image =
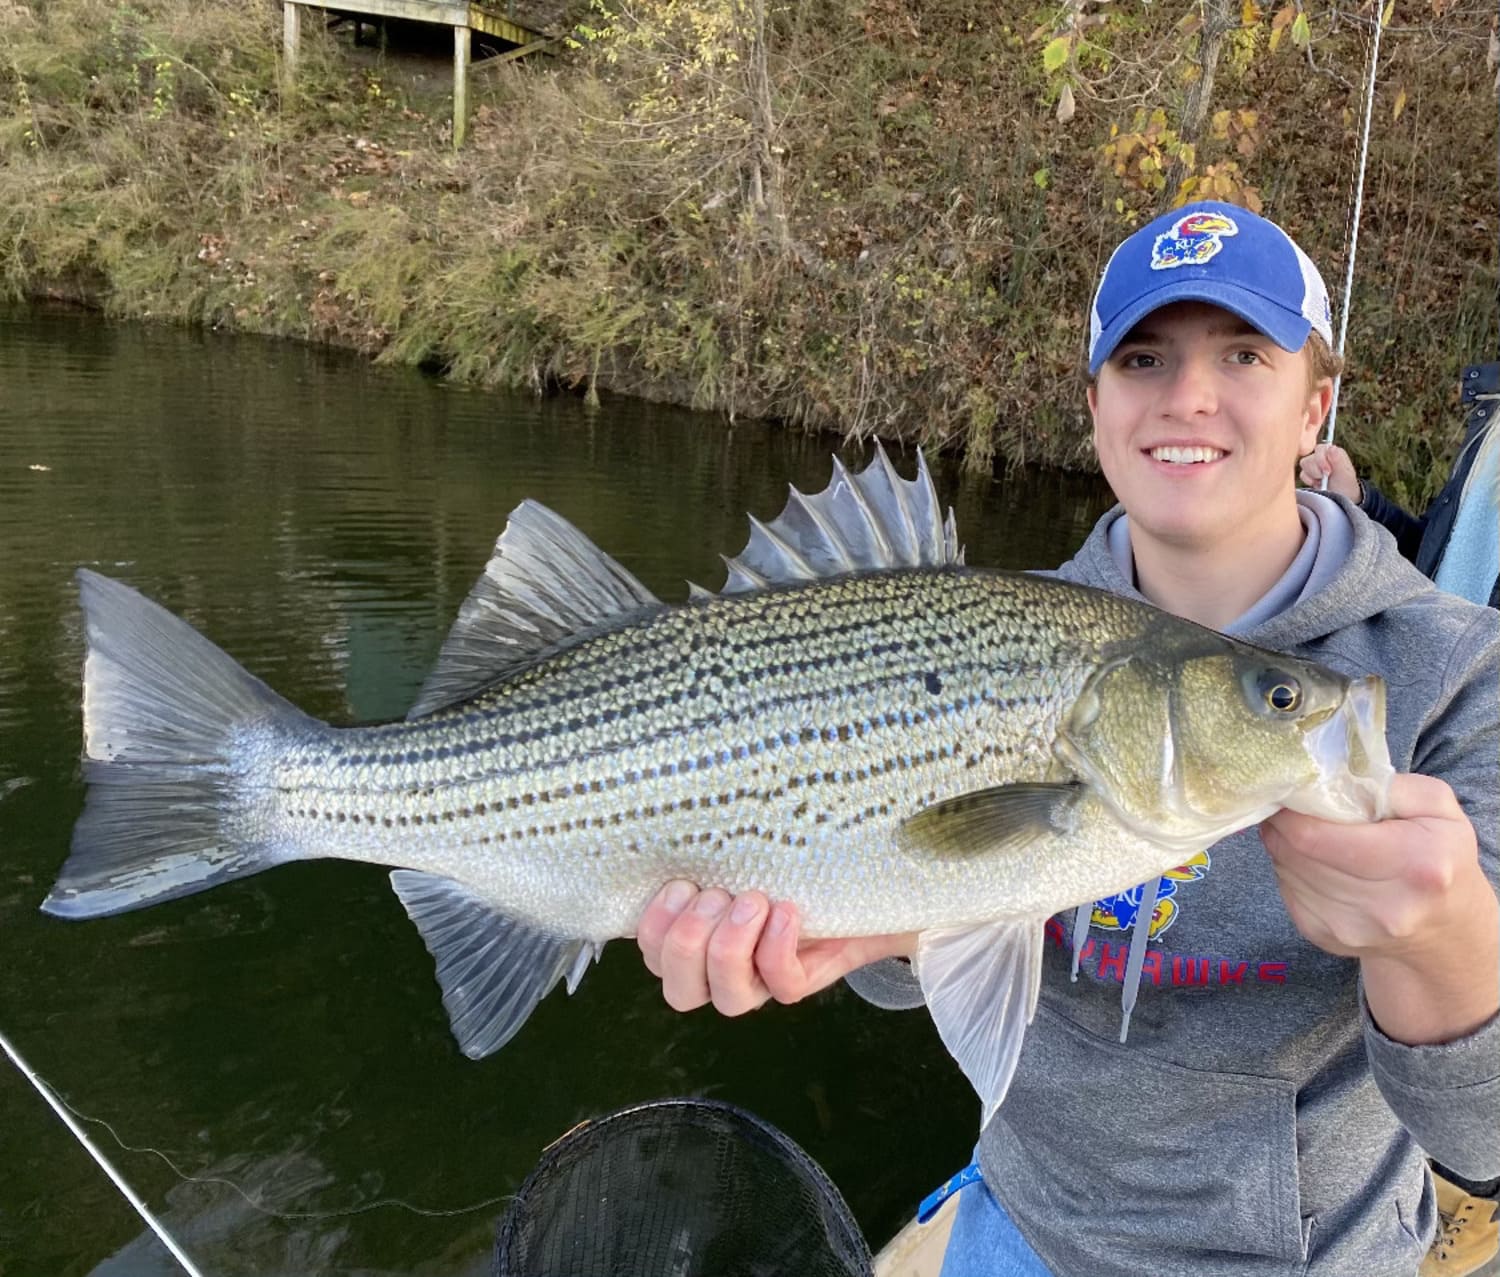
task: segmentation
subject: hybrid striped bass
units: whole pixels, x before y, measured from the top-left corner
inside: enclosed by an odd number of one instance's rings
[[[796,902],[808,938],[921,931],[916,967],[937,1026],[991,1111],[1004,1093],[1036,995],[1043,921],[1053,913],[1142,883],[1283,806],[1348,821],[1376,816],[1391,772],[1383,736],[1383,686],[1248,646],[1131,600],[1045,577],[964,567],[951,512],[944,521],[924,463],[915,481],[900,480],[884,454],[857,476],[839,467],[823,494],[794,494],[779,519],[755,527],[723,590],[668,607],[564,520],[530,501],[515,510],[406,722],[340,729],[302,714],[185,623],[120,583],[80,571],[87,640],[83,698],[86,799],[69,858],[43,909],[69,919],[101,916],[189,894],[295,859],[332,856],[397,866],[391,883],[432,953],[456,1038],[476,1058],[502,1047],[556,982],[573,988],[609,938],[632,935],[641,909],[670,878]]]

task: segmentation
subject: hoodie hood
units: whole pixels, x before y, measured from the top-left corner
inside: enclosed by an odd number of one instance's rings
[[[1241,640],[1280,651],[1318,641],[1433,590],[1433,584],[1402,557],[1391,534],[1340,495],[1298,491],[1298,505],[1322,524],[1341,515],[1347,523],[1348,538],[1342,563],[1324,562],[1334,539],[1324,536],[1325,546],[1312,570],[1311,587],[1284,609],[1233,634]],[[1111,530],[1126,513],[1118,504],[1097,521],[1090,535],[1078,552],[1057,570],[1058,577],[1149,603],[1117,560],[1111,548]]]

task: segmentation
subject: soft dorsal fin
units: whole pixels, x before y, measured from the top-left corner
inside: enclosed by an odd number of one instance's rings
[[[538,503],[527,499],[513,511],[482,576],[466,600],[408,717],[417,718],[465,699],[567,637],[612,619],[662,605],[634,576],[565,519]]]
[[[917,455],[917,477],[904,481],[877,442],[876,456],[863,471],[851,475],[836,456],[833,461],[834,473],[828,487],[814,496],[792,489],[784,511],[767,525],[751,517],[752,531],[746,547],[736,557],[724,559],[729,576],[720,594],[727,595],[862,571],[962,564],[963,556],[951,508],[945,521],[921,450]]]

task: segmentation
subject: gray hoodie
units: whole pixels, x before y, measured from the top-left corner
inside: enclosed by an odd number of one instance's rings
[[[983,1177],[1034,1249],[1058,1277],[1202,1277],[1289,1274],[1410,1277],[1417,1270],[1436,1223],[1422,1152],[1475,1179],[1500,1175],[1500,1018],[1455,1043],[1417,1048],[1392,1042],[1371,1022],[1360,993],[1358,961],[1329,955],[1304,940],[1292,925],[1256,829],[1232,835],[1167,881],[1166,922],[1150,941],[1127,1044],[1118,1042],[1131,901],[1100,902],[1083,948],[1078,982],[1069,981],[1072,916],[1050,920],[1040,1001],[1009,1094],[979,1141]],[[1482,864],[1492,884],[1500,884],[1495,828],[1500,811],[1500,616],[1438,592],[1399,553],[1390,535],[1340,498],[1351,532],[1341,564],[1320,554],[1310,591],[1236,634],[1248,642],[1314,659],[1350,675],[1378,672],[1388,681],[1388,741],[1395,768],[1443,778],[1453,787],[1478,834]],[[1060,577],[1140,598],[1109,540],[1120,509],[1105,515]],[[916,985],[883,967],[856,974],[854,987],[885,1005],[909,1004]]]

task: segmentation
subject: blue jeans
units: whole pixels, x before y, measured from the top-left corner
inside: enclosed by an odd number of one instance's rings
[[[959,1201],[940,1277],[1051,1277],[1050,1272],[1024,1239],[1002,1206],[982,1181],[967,1185],[959,1192]]]

